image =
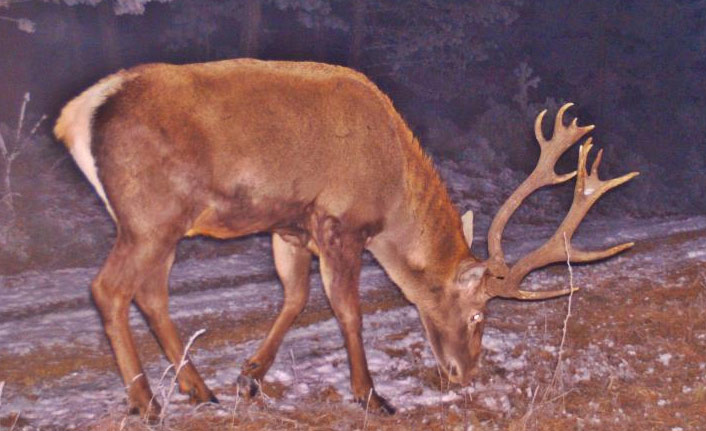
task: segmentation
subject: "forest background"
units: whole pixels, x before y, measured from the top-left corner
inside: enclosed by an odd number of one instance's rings
[[[545,0],[473,1],[439,0],[378,1],[368,0],[172,0],[75,0],[53,1],[0,0],[0,273],[9,274],[31,269],[95,265],[109,250],[115,227],[63,147],[52,139],[50,129],[62,105],[105,74],[146,62],[190,63],[238,57],[325,62],[349,66],[365,73],[390,97],[440,169],[460,210],[475,209],[482,227],[513,188],[531,171],[538,154],[531,126],[537,113],[546,107],[552,115],[566,100],[577,103],[571,112],[584,124],[597,124],[594,139],[606,152],[602,176],[611,177],[637,169],[642,176],[600,201],[593,213],[610,218],[638,218],[701,214],[706,211],[706,0],[592,1]],[[516,218],[538,223],[563,217],[572,195],[564,188],[540,192]],[[180,248],[180,258],[235,252],[239,243],[217,247],[214,241],[195,238]],[[577,150],[563,157],[558,170],[574,170]]]

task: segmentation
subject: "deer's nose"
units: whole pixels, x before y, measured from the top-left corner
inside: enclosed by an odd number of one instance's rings
[[[461,370],[456,361],[452,359],[449,361],[448,368],[448,377],[451,382],[456,383],[462,383],[462,377]]]

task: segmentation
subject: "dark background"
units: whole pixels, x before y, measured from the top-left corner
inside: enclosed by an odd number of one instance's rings
[[[478,211],[485,225],[503,199],[532,170],[538,151],[532,132],[533,118],[546,107],[552,116],[560,104],[572,100],[581,124],[596,123],[595,140],[606,152],[602,176],[607,177],[640,170],[641,176],[602,199],[594,211],[596,217],[656,217],[703,214],[706,209],[706,54],[706,1],[650,0],[646,1],[488,0],[479,1],[267,0],[212,1],[78,0],[50,1],[0,0],[0,130],[5,146],[0,163],[0,273],[11,273],[33,268],[96,264],[111,245],[112,221],[61,145],[49,133],[60,107],[71,98],[109,72],[147,62],[187,63],[237,57],[318,61],[346,65],[363,71],[390,97],[441,169],[461,210],[466,206]],[[528,222],[554,221],[564,215],[572,194],[566,190],[539,193],[517,217]],[[181,255],[206,256],[215,245],[205,240],[190,240]],[[577,151],[572,151],[561,160],[559,171],[574,170]],[[236,241],[219,252],[233,252],[239,246]],[[31,94],[31,101],[23,103],[25,93]]]

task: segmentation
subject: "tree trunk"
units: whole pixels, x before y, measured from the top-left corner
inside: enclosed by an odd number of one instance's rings
[[[351,30],[351,43],[349,48],[348,65],[353,68],[359,69],[362,64],[362,51],[366,33],[366,27],[365,23],[367,12],[365,0],[354,0],[352,5],[353,11],[353,20]]]
[[[12,168],[12,164],[16,156],[16,152],[8,148],[2,135],[0,133],[0,156],[2,157],[3,167],[3,190],[0,194],[0,199],[5,205],[8,211],[10,220],[14,220],[15,215],[14,204],[14,198],[12,190],[11,178]]]
[[[241,22],[240,41],[239,47],[240,55],[244,57],[257,57],[259,50],[259,39],[262,16],[262,7],[261,0],[247,0],[245,3],[243,18]]]
[[[78,12],[78,8],[66,8],[66,19],[68,27],[67,34],[68,32],[67,42],[69,46],[68,52],[70,56],[70,61],[65,62],[65,66],[69,69],[67,78],[75,80],[83,76],[85,63],[83,46],[84,40],[83,41],[82,25],[79,20]]]
[[[315,57],[318,61],[325,62],[327,61],[327,35],[325,27],[320,20],[315,23],[315,41],[316,39],[315,48]]]
[[[104,1],[98,6],[99,26],[103,58],[104,63],[107,69],[114,71],[122,67],[122,59],[120,53],[120,49],[118,27],[118,18],[115,14],[112,7],[112,2]]]

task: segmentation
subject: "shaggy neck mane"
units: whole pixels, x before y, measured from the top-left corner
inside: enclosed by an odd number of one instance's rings
[[[397,249],[404,254],[397,257],[406,261],[406,266],[423,276],[425,283],[441,283],[453,277],[460,261],[472,256],[464,238],[461,220],[458,212],[449,197],[446,186],[440,177],[428,155],[424,152],[419,143],[386,94],[382,93],[373,83],[360,73],[347,69],[345,73],[369,87],[385,106],[395,125],[404,160],[404,203],[401,216],[407,227],[403,238],[397,238],[398,245]]]
[[[423,150],[418,141],[405,125],[403,139],[405,147],[405,200],[409,218],[414,224],[414,248],[423,258],[424,266],[422,270],[435,278],[445,279],[454,276],[458,264],[461,260],[470,256],[469,249],[464,237],[459,213],[449,197],[446,185],[435,168],[430,158]]]

